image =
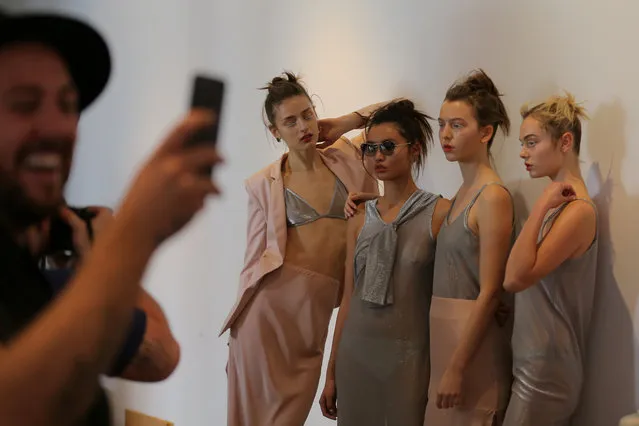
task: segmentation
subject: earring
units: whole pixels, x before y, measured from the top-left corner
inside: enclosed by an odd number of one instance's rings
[[[277,142],[281,142],[281,139],[278,137],[276,137]]]

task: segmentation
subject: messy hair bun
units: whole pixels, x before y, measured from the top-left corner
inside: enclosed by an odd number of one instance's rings
[[[589,119],[586,111],[582,104],[577,102],[572,94],[565,90],[565,95],[553,95],[543,102],[532,106],[528,104],[524,104],[521,108],[520,112],[523,119],[531,116],[537,120],[545,130],[549,132],[555,141],[567,132],[572,133],[574,138],[574,147],[577,154],[580,152],[580,144],[582,131],[581,124],[581,119]]]
[[[445,101],[466,101],[473,109],[475,117],[481,127],[493,125],[493,133],[488,143],[489,149],[492,143],[499,127],[507,136],[510,128],[510,121],[505,107],[501,99],[502,94],[498,90],[491,78],[481,69],[471,71],[465,78],[456,82],[446,91]]]
[[[286,71],[279,76],[274,77],[266,86],[260,88],[260,90],[267,90],[267,95],[264,104],[264,111],[267,121],[267,125],[275,125],[275,108],[288,98],[301,95],[305,96],[310,100],[307,90],[303,86],[299,77],[289,71]]]
[[[432,146],[433,140],[433,130],[428,120],[433,118],[416,109],[414,103],[407,99],[401,99],[389,103],[374,111],[368,119],[365,127],[367,132],[374,126],[384,123],[393,123],[406,141],[411,144],[418,144],[420,147],[420,154],[415,163],[415,168],[417,172],[421,171],[430,146]]]

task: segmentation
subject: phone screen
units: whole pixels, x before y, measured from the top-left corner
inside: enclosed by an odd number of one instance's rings
[[[217,142],[221,117],[221,112],[223,104],[224,90],[225,85],[223,81],[202,75],[196,75],[194,79],[191,103],[191,108],[203,108],[212,111],[215,115],[215,119],[214,124],[203,129],[195,134],[190,141],[191,144],[210,144],[214,146]]]

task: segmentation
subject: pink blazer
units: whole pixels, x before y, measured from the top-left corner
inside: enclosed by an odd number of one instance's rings
[[[284,154],[281,158],[246,180],[245,187],[249,195],[247,237],[244,266],[240,276],[240,286],[237,300],[222,327],[220,335],[230,328],[256,292],[262,278],[282,266],[284,259],[287,235],[286,213],[282,175],[282,162],[288,154]],[[327,148],[318,150],[324,163],[342,182],[349,192],[361,192],[378,193],[377,181],[367,174],[362,165],[360,149],[347,138],[343,137]]]

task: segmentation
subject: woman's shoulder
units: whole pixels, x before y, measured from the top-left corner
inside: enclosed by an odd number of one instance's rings
[[[447,213],[450,208],[453,202],[449,199],[444,197],[440,194],[433,194],[433,197],[435,201],[435,211],[438,212],[443,212]]]
[[[589,194],[585,183],[579,184],[573,185],[575,192],[575,198],[561,206],[557,209],[560,216],[567,218],[572,222],[579,223],[583,226],[588,227],[596,223],[598,213],[596,204],[594,203]]]
[[[263,198],[263,204],[269,202],[272,183],[277,180],[281,180],[281,167],[282,161],[286,154],[284,155],[250,176],[244,180],[244,185],[249,195],[254,197]]]
[[[497,181],[493,181],[483,185],[480,189],[481,193],[480,192],[479,198],[485,201],[490,202],[497,203],[501,203],[505,201],[510,201],[512,197],[511,193],[504,183]]]
[[[245,179],[245,184],[252,187],[261,185],[266,182],[270,182],[275,179],[281,177],[281,168],[282,162],[286,155],[286,153],[276,160],[272,162],[258,171],[251,175]]]
[[[578,197],[565,205],[561,214],[574,220],[587,226],[593,223],[597,218],[597,207],[590,197],[586,195],[582,197]]]
[[[513,225],[515,218],[515,209],[513,196],[507,187],[502,182],[491,182],[481,187],[480,192],[476,196],[476,202],[469,205],[477,204],[477,209],[478,219],[493,221],[503,221],[503,226],[507,226],[507,224]]]

